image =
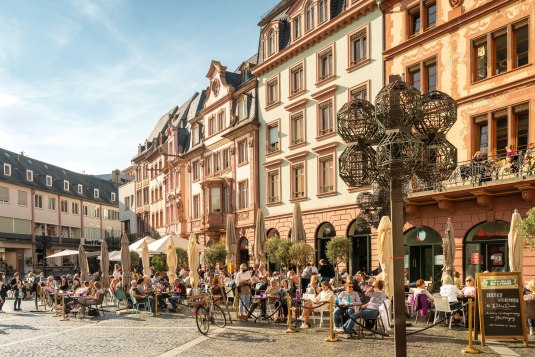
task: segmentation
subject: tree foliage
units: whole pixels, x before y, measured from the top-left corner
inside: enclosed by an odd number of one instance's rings
[[[168,270],[167,263],[165,258],[159,255],[157,256],[155,256],[152,260],[152,264],[154,267],[154,273],[155,273]]]
[[[219,243],[211,246],[211,248],[206,251],[205,254],[205,262],[207,267],[210,268],[214,268],[217,263],[224,264],[227,256],[227,253],[225,245],[221,243]]]
[[[290,259],[291,263],[299,268],[304,267],[307,263],[309,261],[313,258],[314,254],[314,249],[308,244],[304,242],[293,244],[289,250]]]
[[[133,269],[137,267],[139,263],[140,257],[138,252],[131,250],[130,251],[130,263],[131,269]]]
[[[338,236],[333,238],[326,244],[326,256],[330,263],[337,267],[341,263],[347,263],[352,244],[350,239],[344,236]]]
[[[535,207],[528,210],[526,217],[522,221],[520,225],[520,232],[522,236],[524,241],[527,245],[530,250],[535,250]]]
[[[264,247],[265,252],[267,257],[270,262],[276,262],[277,260],[276,254],[280,243],[280,238],[278,237],[273,237],[265,242]]]
[[[176,248],[177,262],[177,267],[179,270],[188,266],[188,259],[187,250],[186,250],[182,248]]]
[[[290,255],[289,253],[292,246],[292,242],[288,239],[280,239],[278,247],[276,253],[276,261],[280,262],[282,264],[287,267],[289,266],[291,262]]]

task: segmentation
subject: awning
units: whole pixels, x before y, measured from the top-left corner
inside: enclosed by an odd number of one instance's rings
[[[51,255],[46,257],[47,258],[54,258],[61,257],[65,256],[78,255],[78,250],[73,250],[67,249],[62,251]]]

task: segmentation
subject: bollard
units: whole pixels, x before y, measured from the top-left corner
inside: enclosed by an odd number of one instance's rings
[[[62,293],[62,303],[61,301],[62,307],[62,318],[58,321],[68,321],[69,319],[65,317],[65,304],[64,299],[65,295],[66,294]]]
[[[331,296],[329,303],[329,315],[330,319],[329,328],[329,335],[330,336],[325,339],[326,342],[338,342],[338,340],[334,334],[333,315],[334,296]]]
[[[236,315],[236,320],[239,321],[239,315],[238,317],[239,311],[239,304],[238,300],[239,300],[238,288],[235,288],[234,299],[234,304]]]
[[[58,310],[57,299],[57,295],[59,291],[60,290],[56,290],[56,293],[54,295],[54,308],[55,312],[53,317],[59,317]]]
[[[158,289],[155,289],[154,292],[155,308],[154,315],[152,316],[157,317],[159,316],[158,309],[158,297],[157,299],[158,293]]]
[[[473,354],[477,354],[482,352],[478,349],[473,347],[472,344],[472,331],[473,311],[472,300],[473,299],[469,298],[468,305],[468,320],[469,318],[468,325],[469,330],[468,333],[469,336],[468,341],[468,347],[462,349],[463,354],[464,353]]]
[[[298,332],[293,328],[292,323],[292,316],[291,303],[291,299],[290,295],[287,295],[287,308],[288,312],[287,317],[288,327],[285,333],[293,333]]]

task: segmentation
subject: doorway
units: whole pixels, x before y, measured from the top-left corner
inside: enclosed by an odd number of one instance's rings
[[[371,229],[368,223],[361,218],[357,218],[350,223],[347,234],[352,243],[350,256],[349,257],[348,268],[350,274],[354,274],[358,272],[369,272],[371,269],[371,263],[370,259],[371,253]]]
[[[433,245],[426,245],[424,246],[410,246],[410,250],[409,254],[410,258],[409,277],[409,281],[415,281],[419,279],[429,280],[433,280],[433,255],[432,253],[433,249]]]
[[[425,226],[421,227],[415,227],[404,233],[405,251],[404,268],[408,269],[408,274],[407,278],[410,283],[415,283],[417,279],[422,279],[436,283],[440,281],[442,273],[443,261],[443,253],[442,238],[438,232],[432,228]]]

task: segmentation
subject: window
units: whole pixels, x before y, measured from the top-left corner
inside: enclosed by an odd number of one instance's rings
[[[331,47],[326,50],[318,54],[318,82],[327,79],[333,75],[333,48]]]
[[[30,182],[34,181],[33,180],[33,171],[31,170],[26,170],[26,180]]]
[[[238,119],[241,120],[245,119],[248,115],[247,110],[247,97],[243,96],[241,100],[239,101],[238,106]]]
[[[333,132],[333,103],[331,99],[327,101],[319,104],[319,136],[325,135]]]
[[[275,124],[270,124],[268,127],[268,146],[267,151],[270,152],[275,152],[279,150],[279,127],[278,123],[273,123]]]
[[[64,181],[64,189],[65,191],[69,191],[70,187],[69,181],[65,180]]]
[[[277,171],[272,171],[268,172],[268,195],[267,202],[269,203],[273,203],[280,202],[280,175],[279,170],[275,170]]]
[[[318,23],[320,24],[324,22],[328,19],[328,1],[326,0],[319,0],[318,7]]]
[[[493,50],[494,48],[493,54],[494,58],[493,61],[494,65],[494,69],[493,73],[494,75],[506,72],[507,70],[507,51],[508,53],[507,44],[507,29],[505,28],[493,33]]]
[[[519,67],[528,64],[529,37],[528,24],[527,19],[514,25],[513,27],[514,55],[513,53],[514,62],[513,67]]]
[[[99,189],[94,189],[94,198],[99,198]]]
[[[51,197],[49,197],[48,200],[48,209],[54,211],[56,210],[56,199]]]
[[[223,151],[223,168],[226,169],[230,168],[231,156],[230,150],[228,149]]]
[[[211,201],[211,211],[215,213],[217,213],[221,212],[221,188],[219,187],[213,187],[210,189]]]
[[[292,191],[291,195],[292,199],[296,199],[305,197],[305,182],[304,163],[299,163],[301,164],[292,165],[291,172],[291,191]]]
[[[410,35],[411,37],[420,33],[421,21],[420,10],[419,6],[410,10],[409,9],[410,29]]]
[[[418,90],[421,90],[421,83],[420,68],[421,67],[417,66],[410,69],[409,70],[409,82],[412,86]]]
[[[7,176],[11,176],[11,165],[9,164],[4,163],[4,175]]]
[[[60,204],[61,208],[61,212],[64,213],[68,213],[68,201],[64,200],[61,200]]]
[[[436,3],[434,0],[433,2],[429,2],[425,5],[427,18],[426,19],[426,29],[432,28],[435,27],[436,23]]]
[[[248,207],[248,182],[246,181],[241,181],[243,182],[239,182],[238,186],[239,194],[239,205],[238,209],[244,209]]]
[[[530,130],[529,121],[529,114],[527,104],[526,105],[513,108],[513,112],[514,118],[516,122],[515,128],[516,133],[514,133],[516,141],[516,148],[519,150],[525,150],[527,147],[529,139],[529,128]]]
[[[278,78],[275,78],[267,82],[267,91],[266,96],[267,94],[267,99],[266,101],[268,106],[272,105],[278,102],[279,100],[279,95]]]
[[[77,190],[78,194],[82,194],[83,192],[83,186],[80,184],[77,185]]]
[[[221,163],[221,153],[217,153],[215,154],[214,155],[214,172],[220,172],[222,168]]]
[[[212,174],[212,157],[211,155],[207,157],[206,156],[204,164],[205,168],[205,174],[208,176]]]
[[[427,65],[425,65],[426,74],[427,86],[427,91],[436,91],[437,89],[437,68],[436,63],[431,63]]]
[[[7,203],[9,203],[9,188],[0,186],[0,202]]]
[[[368,96],[367,95],[367,86],[360,86],[356,88],[350,90],[350,100],[358,99],[367,100]]]
[[[213,135],[216,131],[216,126],[215,117],[213,116],[208,119],[208,134],[209,136]]]
[[[300,64],[291,69],[290,73],[290,85],[291,89],[290,94],[293,95],[298,93],[304,90],[304,85],[303,66],[304,65]]]
[[[193,198],[193,217],[194,219],[198,219],[199,218],[201,214],[200,199],[200,195],[194,195]]]
[[[309,1],[306,5],[305,14],[305,31],[307,32],[313,29],[315,25],[314,12],[314,5],[313,1]]]
[[[247,162],[248,161],[247,144],[247,140],[244,140],[238,143],[238,164],[242,164]]]
[[[116,199],[116,195],[113,191],[111,194],[111,200],[113,203]]]
[[[350,36],[350,67],[359,63],[364,60],[368,58],[367,43],[367,30],[363,29],[354,34]]]
[[[24,191],[18,190],[18,204],[22,206],[27,206],[28,204],[28,192]]]
[[[125,198],[124,204],[125,206],[125,210],[129,210],[131,206],[130,201],[130,197],[128,196],[126,197]]]
[[[481,80],[487,78],[487,42],[485,38],[473,42],[473,49],[475,57],[475,71],[473,80],[476,81]]]
[[[438,76],[436,62],[436,58],[432,57],[409,68],[407,77],[410,84],[411,84],[417,89],[424,93],[431,91],[437,90],[437,84]]]
[[[276,39],[275,32],[273,29],[269,31],[268,38],[268,55],[272,55],[276,50]]]
[[[294,40],[300,37],[301,35],[301,16],[298,16],[294,18],[292,23],[293,37]]]
[[[304,142],[304,124],[303,113],[299,113],[292,116],[291,117],[290,123],[291,127],[291,145],[297,145]]]
[[[191,130],[192,134],[192,139],[193,145],[198,144],[200,140],[199,131],[199,126],[197,125],[193,125]]]
[[[46,186],[52,187],[50,186],[52,186],[52,177],[48,175],[47,174],[45,178]]]
[[[508,144],[508,126],[507,109],[503,109],[492,114],[493,119],[495,128],[494,142],[496,151],[496,154],[501,153],[505,153],[505,149]]]
[[[200,164],[198,160],[194,162],[193,161],[192,168],[193,181],[196,181],[200,179]]]
[[[75,202],[72,202],[71,209],[72,207],[72,214],[74,215],[78,215],[79,213],[79,204]]]
[[[218,114],[218,130],[220,131],[224,129],[225,127],[225,111],[224,113],[223,111]]]
[[[323,157],[319,159],[319,168],[320,172],[319,183],[319,193],[321,194],[334,192],[334,164],[333,155],[328,155],[330,156]]]
[[[485,154],[489,153],[488,152],[488,122],[487,115],[477,117],[473,119],[476,126],[476,140],[475,151],[480,151]]]
[[[38,194],[35,194],[34,198],[35,200],[34,204],[35,208],[43,209],[43,196]]]
[[[231,188],[227,186],[228,187],[223,187],[224,205],[225,212],[231,212]]]

